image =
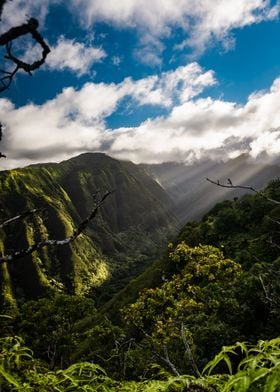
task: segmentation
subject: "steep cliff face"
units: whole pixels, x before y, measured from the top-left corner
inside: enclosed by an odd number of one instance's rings
[[[102,154],[87,153],[59,164],[45,164],[30,166],[26,168],[0,172],[1,221],[13,216],[23,211],[39,207],[41,212],[22,221],[10,225],[1,232],[1,251],[5,254],[17,249],[21,249],[43,238],[63,238],[71,233],[78,223],[88,215],[93,207],[95,193],[101,194],[108,190],[115,190],[101,208],[96,218],[83,233],[71,245],[58,248],[45,248],[11,264],[2,266],[1,283],[5,298],[9,299],[19,296],[32,297],[41,295],[55,287],[60,287],[74,293],[83,294],[95,287],[110,283],[114,290],[119,289],[125,280],[139,273],[158,255],[177,225],[177,220],[173,213],[174,207],[169,197],[161,187],[139,167],[130,162],[121,162]]]

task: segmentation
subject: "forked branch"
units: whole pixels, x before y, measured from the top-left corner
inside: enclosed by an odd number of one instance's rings
[[[89,224],[95,217],[97,213],[101,206],[109,195],[115,191],[107,191],[95,205],[93,209],[87,218],[83,220],[73,232],[72,235],[60,240],[54,239],[47,239],[40,241],[36,242],[28,247],[28,248],[16,251],[8,255],[0,256],[0,265],[7,262],[11,262],[24,257],[31,254],[36,251],[44,247],[57,247],[67,245],[75,240],[85,229]]]

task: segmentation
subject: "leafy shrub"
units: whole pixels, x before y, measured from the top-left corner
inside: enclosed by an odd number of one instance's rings
[[[256,346],[249,346],[245,343],[237,343],[232,346],[225,347],[206,365],[200,378],[185,375],[177,377],[169,377],[165,380],[149,380],[140,382],[130,381],[117,382],[109,378],[100,366],[87,362],[76,363],[64,370],[50,371],[47,366],[33,358],[32,351],[23,345],[22,339],[18,337],[9,337],[0,339],[0,392],[18,392],[93,392],[97,391],[104,392],[118,391],[123,392],[222,392],[278,392],[280,388],[280,337],[269,341],[259,341]],[[214,372],[224,362],[228,368],[228,373]],[[234,371],[233,357],[243,355]]]

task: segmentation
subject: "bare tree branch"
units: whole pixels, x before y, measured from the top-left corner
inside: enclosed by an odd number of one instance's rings
[[[168,347],[164,346],[164,356],[160,355],[154,347],[152,340],[152,338],[144,329],[140,328],[146,338],[149,338],[150,343],[152,347],[152,353],[158,358],[166,364],[171,370],[175,376],[180,376],[180,374],[177,370],[174,364],[170,361],[167,348]]]
[[[1,73],[5,75],[0,78],[1,85],[0,86],[0,93],[8,89],[15,75],[20,69],[26,72],[31,76],[33,71],[37,69],[45,62],[47,56],[50,52],[50,49],[40,34],[37,30],[39,25],[38,21],[34,18],[30,18],[27,23],[12,28],[8,31],[0,36],[0,46],[6,46],[6,53],[5,58],[12,61],[16,66],[13,71],[9,72],[4,70],[0,70]],[[31,34],[32,38],[42,47],[42,54],[41,59],[34,62],[30,64],[23,61],[14,56],[12,52],[12,41],[26,34]]]
[[[79,224],[77,228],[73,231],[72,235],[61,240],[53,239],[48,239],[37,242],[27,248],[22,250],[16,251],[11,254],[0,257],[0,264],[7,262],[11,262],[24,257],[31,254],[36,251],[42,248],[47,246],[51,247],[55,247],[67,245],[75,240],[85,229],[88,225],[95,217],[99,209],[104,202],[107,197],[115,191],[108,191],[101,197],[100,201],[98,201],[88,217]]]
[[[175,376],[180,376],[180,374],[177,370],[174,364],[170,361],[167,348],[165,345],[163,349],[164,353],[164,356],[160,355],[155,351],[153,351],[153,354],[165,363],[171,370]]]
[[[200,373],[195,361],[193,357],[191,349],[187,341],[186,335],[185,332],[185,327],[183,321],[181,324],[181,337],[185,348],[185,352],[187,355],[190,363],[196,376],[197,377],[201,377],[201,373]]]
[[[259,280],[261,284],[266,300],[271,304],[273,301],[270,297],[264,283],[261,275],[259,275]]]
[[[264,192],[256,190],[256,189],[250,186],[234,185],[233,185],[231,180],[229,178],[228,180],[228,184],[223,184],[218,181],[220,180],[215,181],[208,178],[206,178],[207,181],[211,183],[220,187],[232,189],[242,189],[249,190],[261,196],[267,200],[272,202],[275,204],[280,205],[280,201],[270,198],[264,194]]]
[[[265,217],[272,222],[276,223],[276,224],[280,225],[280,221],[274,219],[268,216]]]
[[[11,41],[29,33],[35,32],[39,25],[38,21],[34,18],[30,18],[27,23],[23,24],[19,26],[13,27],[6,32],[1,35],[0,38],[0,44],[1,46],[9,44]]]
[[[23,213],[13,217],[5,221],[0,224],[0,229],[18,220],[21,220],[25,218],[34,214],[35,214],[41,210],[38,209],[31,209],[33,210],[23,212]]]
[[[215,181],[208,178],[206,178],[207,181],[217,186],[225,188],[236,189],[242,189],[249,190],[269,201],[277,205],[280,205],[280,201],[271,198],[266,195],[263,191],[259,191],[254,188],[250,186],[234,185],[233,184],[230,178],[228,178],[228,184],[221,184],[219,180]],[[277,224],[280,225],[280,221],[272,218],[266,215],[265,217],[272,222]],[[271,246],[275,247],[279,249],[280,249],[280,246],[272,241],[271,237],[270,240],[266,242],[272,245]],[[263,283],[262,281],[261,279],[261,283]]]
[[[22,70],[32,76],[32,72],[42,66],[45,61],[47,56],[50,52],[50,48],[46,43],[43,38],[37,30],[39,23],[35,18],[30,18],[27,22],[19,26],[13,27],[1,35],[0,36],[0,46],[5,46],[6,50],[6,55],[3,57],[11,61],[15,66],[13,70],[0,69],[0,74],[3,74],[0,78],[0,93],[8,89],[12,83],[13,79],[19,70]],[[41,59],[29,64],[17,58],[12,52],[12,45],[13,41],[29,33],[35,41],[41,46],[42,50]],[[0,0],[0,21],[4,6],[7,0]],[[2,125],[0,122],[0,142],[2,138]],[[0,158],[6,158],[6,155],[0,152]]]

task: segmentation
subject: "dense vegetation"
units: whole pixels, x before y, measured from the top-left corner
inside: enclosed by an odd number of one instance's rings
[[[3,391],[97,391],[222,391],[277,392],[280,387],[280,342],[279,338],[280,312],[280,241],[279,230],[280,206],[268,199],[280,200],[280,180],[274,180],[261,195],[247,195],[232,201],[225,201],[217,205],[198,222],[189,222],[183,228],[174,243],[169,245],[165,255],[114,297],[107,304],[100,306],[97,294],[90,291],[86,295],[80,296],[49,292],[40,299],[29,301],[18,301],[18,307],[1,318],[1,352],[0,361],[1,387]]]
[[[280,193],[279,180],[274,180],[268,185],[263,194],[253,195],[245,195],[239,199],[227,200],[218,204],[207,213],[200,222],[191,222],[185,225],[179,234],[178,241],[186,240],[189,245],[194,246],[200,243],[213,245],[223,250],[225,255],[232,258],[241,264],[244,268],[248,269],[258,263],[264,262],[269,263],[273,262],[279,255],[280,237],[279,231],[280,205],[272,202],[268,200],[268,198],[280,201]]]
[[[166,374],[161,374],[161,380],[146,380],[141,382],[127,381],[120,382],[112,380],[100,366],[87,362],[76,363],[63,370],[51,370],[44,364],[34,358],[31,350],[24,346],[21,339],[16,337],[0,339],[1,352],[0,357],[0,385],[1,391],[28,391],[55,392],[74,391],[118,391],[151,392],[155,391],[178,392],[182,391],[197,392],[214,392],[220,390],[225,392],[236,391],[258,391],[269,392],[278,391],[280,370],[280,339],[275,339],[267,342],[261,341],[255,346],[249,347],[243,343],[238,343],[234,346],[226,347],[211,361],[204,368],[203,375],[198,378],[188,376],[172,377]],[[242,351],[242,358],[237,368],[233,370],[230,356],[237,355]],[[226,373],[222,374],[216,369],[221,362],[225,362],[228,368]]]
[[[88,153],[58,164],[33,165],[23,169],[0,172],[0,184],[2,219],[8,219],[26,210],[39,209],[40,213],[31,216],[25,221],[18,221],[1,231],[0,247],[3,253],[7,253],[24,248],[37,241],[47,238],[61,239],[71,234],[73,230],[92,210],[95,198],[110,190],[115,190],[102,206],[94,222],[70,245],[59,249],[45,248],[2,270],[0,282],[5,303],[10,304],[23,297],[30,299],[62,290],[72,294],[84,295],[91,291],[97,291],[100,299],[104,302],[111,293],[118,291],[132,276],[141,273],[146,265],[157,258],[163,246],[173,233],[178,221],[172,213],[172,203],[165,191],[139,167],[130,162],[121,162],[102,154]]]

